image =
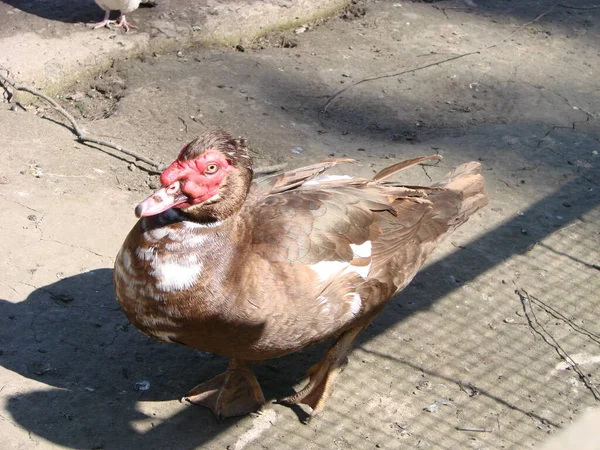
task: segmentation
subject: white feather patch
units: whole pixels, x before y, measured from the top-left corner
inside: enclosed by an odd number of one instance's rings
[[[185,228],[193,229],[198,228],[212,228],[219,227],[223,223],[222,221],[218,221],[207,223],[200,223],[188,221],[184,221],[183,224]]]
[[[349,297],[350,299],[348,303],[349,303],[350,310],[353,315],[357,315],[360,311],[361,310],[362,300],[359,294],[355,292],[353,292],[345,295],[344,297]]]
[[[320,183],[324,182],[339,180],[343,180],[352,179],[353,177],[346,175],[324,175],[317,177],[305,183],[304,182],[304,186],[312,186],[322,184]]]
[[[371,257],[372,249],[371,241],[366,241],[362,244],[358,245],[354,244],[350,244],[350,246],[353,252],[355,258],[369,258]]]
[[[320,261],[319,263],[313,264],[309,266],[316,274],[321,282],[327,281],[337,275],[339,275],[350,267],[349,263],[341,261]]]
[[[169,232],[169,228],[167,227],[163,227],[159,228],[155,228],[147,232],[147,233],[153,240],[157,241],[165,237]]]
[[[320,281],[324,282],[331,279],[336,276],[342,276],[349,273],[355,273],[366,279],[370,270],[371,264],[364,266],[355,266],[343,261],[323,261],[309,266],[317,275]]]
[[[177,291],[187,289],[193,286],[198,279],[202,271],[202,264],[196,261],[193,265],[189,265],[191,261],[187,261],[185,265],[174,261],[175,262],[162,262],[157,264],[152,274],[157,280],[157,289],[164,291],[169,291],[173,290]]]

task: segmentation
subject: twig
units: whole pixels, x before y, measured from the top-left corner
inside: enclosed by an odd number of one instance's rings
[[[89,135],[78,123],[74,117],[53,99],[42,92],[16,83],[15,81],[0,73],[0,78],[4,84],[8,84],[15,90],[27,92],[48,102],[55,110],[66,118],[70,123],[78,141],[82,143],[91,143],[101,145],[118,151],[132,157],[149,165],[157,170],[148,170],[149,172],[158,173],[163,169],[162,165],[144,156],[109,141],[101,140]],[[0,68],[1,70],[5,70],[8,74],[8,69]]]
[[[557,6],[562,8],[580,10],[589,10],[600,9],[600,5],[596,5],[580,7],[563,4],[559,3]]]
[[[570,355],[560,345],[556,340],[544,327],[539,321],[532,306],[532,299],[541,303],[540,301],[531,296],[523,289],[516,288],[515,292],[520,298],[523,310],[527,319],[530,328],[544,340],[548,345],[554,348],[557,353],[578,375],[581,380],[591,393],[596,401],[600,401],[600,394],[594,385],[590,381]]]
[[[542,301],[531,295],[527,294],[530,302],[541,308],[556,319],[561,320],[567,324],[571,328],[575,331],[586,336],[590,339],[596,343],[600,345],[600,335],[584,328],[575,323],[571,320],[555,309],[548,305]],[[539,244],[543,246],[545,244]]]
[[[498,41],[483,47],[481,49],[453,56],[442,60],[394,73],[370,76],[355,82],[336,92],[328,99],[321,111],[320,118],[321,123],[323,123],[328,109],[333,102],[337,98],[346,91],[363,83],[380,79],[395,77],[415,72],[452,61],[476,54],[480,54],[485,51],[495,47],[503,43],[528,26],[538,21],[545,16],[553,11],[560,4],[556,4],[532,20],[520,26],[512,32]]]
[[[182,125],[183,123],[185,133],[187,134],[188,130],[188,127],[184,119],[180,117],[177,118],[182,122]]]
[[[99,145],[113,149],[132,157],[147,164],[157,170],[140,167],[142,169],[153,174],[160,174],[166,167],[146,157],[112,142],[96,138],[88,134],[78,123],[74,117],[53,99],[42,92],[16,83],[15,81],[0,73],[0,84],[6,89],[6,83],[15,90],[27,92],[48,102],[52,107],[69,121],[72,127],[72,130],[77,137],[77,140],[82,143],[90,143]],[[253,170],[255,175],[263,175],[273,173],[282,170],[288,165],[284,163],[270,166],[259,167]],[[186,134],[187,132],[187,125],[181,117],[178,117],[185,127]],[[0,68],[8,73],[8,69]],[[19,102],[15,103],[24,108]]]
[[[331,105],[336,98],[346,91],[363,83],[370,81],[404,75],[410,73],[425,69],[434,66],[475,54],[481,52],[478,50],[454,56],[446,59],[403,71],[389,74],[377,75],[365,78],[349,85],[333,94],[326,102],[321,112],[321,122],[324,122],[324,118],[330,105]]]
[[[488,429],[481,428],[463,427],[458,426],[454,428],[459,431],[478,432],[492,432],[492,430]]]
[[[21,102],[17,101],[14,103],[15,107],[20,107],[23,111],[28,112],[27,108],[21,103]]]

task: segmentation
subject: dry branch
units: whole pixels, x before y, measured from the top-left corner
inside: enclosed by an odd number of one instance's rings
[[[399,76],[415,72],[452,61],[476,54],[480,54],[485,51],[495,47],[503,43],[528,26],[538,21],[545,16],[553,11],[557,6],[566,7],[562,4],[557,3],[546,11],[542,13],[532,20],[520,26],[512,32],[494,43],[486,45],[478,50],[467,52],[427,64],[397,72],[370,76],[355,82],[336,92],[328,99],[321,111],[320,118],[321,123],[323,123],[328,109],[337,97],[346,91],[356,86],[369,81]]]
[[[0,73],[0,84],[8,91],[7,85],[15,90],[29,93],[44,100],[50,104],[52,108],[63,116],[70,122],[72,130],[80,143],[89,143],[99,145],[113,149],[132,157],[151,166],[151,169],[139,166],[142,169],[153,174],[159,174],[167,167],[146,157],[115,143],[97,138],[87,133],[79,124],[76,119],[57,102],[47,95],[40,91],[17,83],[7,76]],[[286,164],[279,164],[270,166],[259,167],[254,170],[255,175],[262,175],[280,171],[288,165]],[[4,70],[9,75],[9,70],[0,67],[0,70]],[[9,103],[13,95],[9,92]],[[18,101],[16,105],[21,105]]]
[[[525,289],[518,288],[514,291],[518,295],[522,305],[523,311],[528,322],[530,328],[541,337],[543,341],[553,348],[560,357],[570,366],[593,396],[596,401],[600,401],[600,393],[595,385],[591,382],[589,378],[581,369],[577,363],[544,326],[538,319],[533,308],[534,304],[555,317],[558,317],[549,311],[556,312],[543,302],[528,293]],[[561,314],[559,317],[569,323]]]
[[[162,165],[142,155],[127,149],[122,146],[109,141],[98,139],[88,134],[78,123],[74,117],[53,99],[42,92],[32,88],[18,84],[7,76],[0,73],[0,80],[2,80],[3,86],[9,85],[13,89],[29,93],[44,100],[50,104],[52,108],[66,118],[71,124],[72,130],[77,137],[77,140],[82,143],[90,143],[104,146],[118,151],[145,163],[157,170],[146,170],[152,173],[159,173],[163,169]],[[1,68],[5,70],[8,74],[8,70]]]

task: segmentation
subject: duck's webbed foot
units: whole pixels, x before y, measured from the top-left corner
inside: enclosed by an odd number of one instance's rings
[[[116,22],[115,20],[111,20],[109,19],[110,15],[110,11],[106,11],[104,19],[102,21],[95,23],[93,23],[93,28],[96,29],[104,27],[109,27],[110,24],[115,24]]]
[[[212,410],[218,418],[224,418],[243,415],[261,410],[265,402],[262,391],[255,376],[244,361],[232,359],[227,371],[195,387],[182,398],[192,403],[204,406]]]
[[[343,333],[330,348],[323,359],[309,370],[308,377],[309,381],[305,387],[294,395],[282,399],[281,402],[291,404],[306,404],[313,409],[311,416],[317,415],[323,408],[326,402],[332,394],[335,380],[340,372],[347,359],[346,357],[354,342],[357,336],[364,327],[360,326],[349,330]]]

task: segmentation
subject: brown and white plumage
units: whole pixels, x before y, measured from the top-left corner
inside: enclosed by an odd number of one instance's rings
[[[333,382],[356,336],[384,307],[390,298],[409,283],[439,240],[487,203],[479,162],[463,164],[435,186],[406,186],[385,180],[398,171],[434,156],[411,160],[381,171],[373,180],[320,176],[325,170],[345,160],[331,160],[252,182],[252,165],[244,140],[233,138],[219,130],[189,143],[161,177],[163,188],[136,207],[136,214],[141,217],[127,238],[116,260],[114,278],[116,293],[123,310],[134,325],[152,337],[232,357],[229,371],[194,388],[185,398],[209,407],[219,416],[240,415],[260,408],[265,401],[259,386],[247,363],[281,356],[326,339],[336,339],[324,359],[310,370],[307,387],[284,401],[308,404],[316,414],[330,395]]]
[[[132,13],[134,11],[142,4],[147,4],[150,6],[155,6],[158,2],[155,0],[95,0],[98,5],[105,11],[104,19],[96,24],[94,28],[100,28],[114,23],[118,27],[123,27],[127,32],[131,28],[136,28],[126,20],[126,14]],[[109,20],[111,10],[116,10],[120,11],[120,17],[116,20]]]

